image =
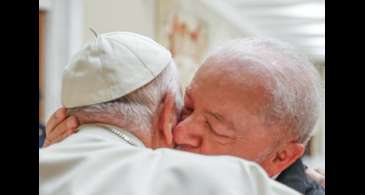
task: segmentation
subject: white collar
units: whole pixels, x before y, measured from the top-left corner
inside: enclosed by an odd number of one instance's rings
[[[106,131],[104,132],[109,132],[108,135],[110,135],[119,140],[121,140],[126,143],[137,147],[145,147],[144,143],[138,138],[134,135],[128,131],[124,129],[117,127],[116,126],[103,123],[95,123],[91,124],[86,124],[79,126],[78,130],[79,129],[84,129],[81,127],[88,126],[96,126],[100,127]]]
[[[100,123],[96,125],[98,125],[106,127],[110,130],[111,130],[111,132],[115,134],[129,144],[134,146],[141,147],[145,147],[145,146],[141,140],[134,135],[128,131],[124,129],[112,125],[106,124],[100,124]]]

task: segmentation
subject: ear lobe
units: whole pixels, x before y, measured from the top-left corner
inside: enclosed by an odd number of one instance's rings
[[[172,131],[175,126],[176,126],[177,120],[176,112],[175,99],[173,95],[171,93],[167,93],[163,99],[162,108],[160,115],[159,125],[159,129],[162,141],[168,145],[166,146],[172,147],[173,145],[173,136]]]
[[[277,153],[277,154],[274,159],[275,164],[276,163],[279,163],[283,161],[287,158],[288,155],[287,155],[286,151],[284,151]]]
[[[276,154],[272,162],[273,162],[273,169],[274,167],[273,173],[274,171],[273,175],[277,174],[289,167],[289,166],[302,156],[304,152],[305,147],[303,144],[299,143],[290,143],[286,146],[280,151],[276,153]]]

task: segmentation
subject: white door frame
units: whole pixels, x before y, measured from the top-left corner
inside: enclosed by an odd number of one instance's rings
[[[82,41],[83,19],[83,0],[39,0],[39,11],[43,10],[47,12],[46,16],[45,43],[45,87],[43,96],[45,101],[44,103],[45,113],[44,117],[46,122],[49,117],[61,104],[61,87],[62,73],[64,68],[68,63],[71,57],[76,51],[80,49]]]

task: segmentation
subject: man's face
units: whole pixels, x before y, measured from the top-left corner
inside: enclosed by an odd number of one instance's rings
[[[174,140],[177,144],[177,148],[186,151],[211,155],[231,155],[255,161],[264,156],[273,145],[274,141],[271,130],[263,124],[263,117],[259,110],[265,102],[265,92],[256,79],[247,75],[241,74],[232,76],[230,72],[240,71],[233,69],[225,68],[221,69],[222,65],[212,64],[207,63],[203,64],[195,76],[190,86],[187,88],[184,99],[184,108],[182,112],[182,121],[174,128]]]

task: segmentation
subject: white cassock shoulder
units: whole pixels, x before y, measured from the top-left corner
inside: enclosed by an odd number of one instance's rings
[[[155,160],[152,166],[156,168],[158,175],[154,175],[161,183],[167,185],[155,186],[162,192],[156,194],[169,194],[165,190],[167,189],[174,194],[219,195],[224,194],[240,195],[244,194],[251,195],[272,195],[297,194],[297,192],[269,178],[262,168],[255,163],[228,156],[208,156],[170,150],[171,149],[160,149],[155,151],[155,157],[161,159],[160,161]]]
[[[76,134],[61,143],[40,150],[39,159],[39,186],[41,195],[55,195],[59,194],[76,195],[112,195],[116,194],[135,195],[257,195],[269,195],[300,194],[269,178],[263,170],[256,164],[233,157],[223,156],[206,156],[166,149],[153,150],[145,148],[131,146],[120,142],[120,140],[106,140],[100,137],[86,136],[80,137]]]

